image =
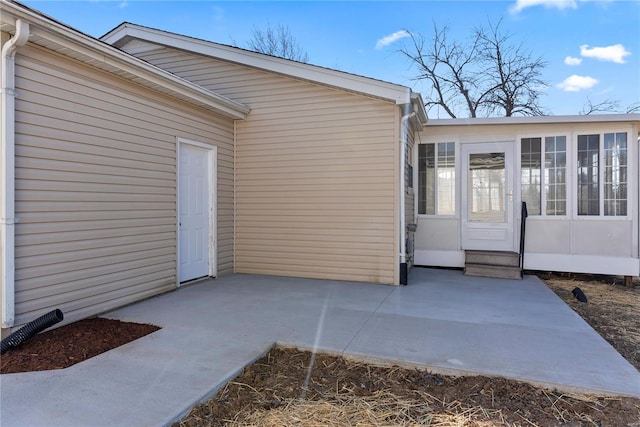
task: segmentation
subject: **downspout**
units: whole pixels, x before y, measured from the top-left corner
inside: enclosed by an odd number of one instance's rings
[[[232,261],[233,268],[233,273],[236,274],[237,256],[236,258],[237,250],[237,222],[238,218],[237,211],[237,165],[237,120],[234,120],[233,123],[233,263]]]
[[[2,315],[1,324],[2,328],[9,328],[14,325],[15,315],[15,284],[14,280],[15,258],[15,121],[15,55],[18,49],[27,43],[29,36],[29,24],[21,20],[16,20],[16,31],[13,37],[5,43],[1,51],[1,62],[2,72],[0,109],[1,121],[0,125],[1,141],[0,152],[2,175],[2,196],[0,216],[1,255],[2,271],[1,283],[2,303]]]
[[[399,255],[400,261],[400,276],[399,285],[407,285],[408,281],[408,268],[406,260],[406,216],[406,170],[408,138],[409,128],[408,120],[416,115],[415,111],[411,111],[411,103],[407,103],[402,106],[403,111],[403,115],[401,119],[400,160],[400,231],[400,251]]]

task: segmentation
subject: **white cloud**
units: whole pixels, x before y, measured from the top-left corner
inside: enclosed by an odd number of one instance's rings
[[[582,64],[582,59],[580,58],[576,58],[572,56],[566,56],[568,57],[564,58],[564,63],[567,65],[578,65]]]
[[[580,52],[582,57],[594,58],[603,61],[608,61],[622,64],[626,62],[624,58],[632,54],[621,44],[617,44],[605,47],[595,47],[591,48],[587,45],[580,46]]]
[[[583,59],[574,57],[568,56],[564,59],[564,63],[567,65],[574,66],[580,65],[582,62],[582,60]]]
[[[543,6],[547,8],[556,8],[560,10],[569,9],[573,9],[577,8],[577,0],[516,0],[515,4],[510,8],[512,13],[518,13],[523,10],[530,7],[539,6]]]
[[[571,92],[578,92],[578,91],[592,88],[600,82],[598,80],[592,77],[588,76],[572,75],[556,86],[564,91]]]
[[[379,50],[403,38],[410,37],[409,32],[402,30],[386,36],[378,40],[376,43],[375,49]]]

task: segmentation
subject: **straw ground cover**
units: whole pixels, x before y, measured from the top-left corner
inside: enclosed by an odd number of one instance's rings
[[[189,416],[173,427],[214,426],[445,426],[522,426],[579,425],[640,426],[640,400],[627,398],[599,398],[587,396],[562,394],[499,378],[479,377],[455,377],[437,376],[416,370],[372,366],[322,354],[313,354],[292,349],[275,348],[267,356],[246,368],[240,376],[226,385],[213,399],[193,409]]]
[[[442,426],[629,426],[640,427],[640,400],[629,398],[611,398],[564,394],[501,378],[479,377],[448,377],[394,367],[377,367],[323,354],[313,354],[292,349],[275,348],[263,358],[245,369],[241,375],[229,383],[211,400],[192,409],[189,415],[173,427],[218,426]],[[640,286],[628,290],[615,278],[585,276],[545,274],[544,278],[553,290],[589,322],[629,359],[636,357],[640,344],[637,340],[640,323]],[[576,303],[571,291],[578,285],[590,298],[588,304]]]

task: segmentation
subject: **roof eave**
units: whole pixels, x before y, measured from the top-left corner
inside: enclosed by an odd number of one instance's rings
[[[0,0],[3,11],[1,18],[3,26],[12,25],[18,18],[30,23],[30,42],[37,44],[41,43],[48,48],[57,50],[62,54],[78,59],[95,67],[109,70],[116,68],[122,72],[119,74],[154,90],[173,95],[178,98],[207,109],[221,114],[233,119],[245,119],[250,110],[247,106],[205,89],[197,85],[130,55],[99,40],[65,26],[43,15],[37,13],[19,4],[5,0]]]
[[[411,90],[407,87],[366,77],[281,58],[230,46],[141,26],[129,23],[122,23],[99,39],[116,47],[120,47],[133,38],[147,41],[248,66],[313,82],[390,101],[400,105],[410,102],[410,94]]]
[[[640,122],[640,114],[602,114],[598,115],[574,115],[550,116],[503,117],[481,118],[432,119],[428,119],[427,126],[461,126],[494,125],[510,125],[533,124],[577,123],[589,123]]]

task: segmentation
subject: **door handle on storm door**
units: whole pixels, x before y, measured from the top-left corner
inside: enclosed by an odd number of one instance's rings
[[[509,191],[508,196],[509,194],[509,201],[512,202],[513,202],[513,190]]]

